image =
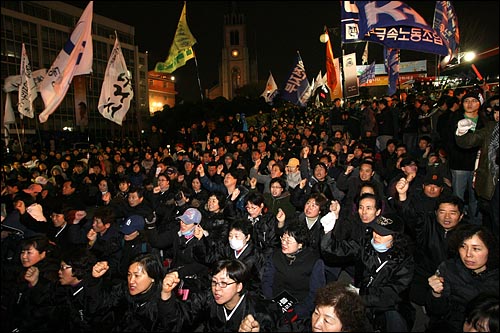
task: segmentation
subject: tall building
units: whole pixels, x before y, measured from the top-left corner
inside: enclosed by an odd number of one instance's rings
[[[221,56],[221,62],[219,68],[219,84],[209,89],[206,93],[209,99],[213,99],[217,97],[222,96],[229,100],[233,99],[237,95],[238,89],[252,82],[257,82],[257,62],[249,50],[247,42],[247,34],[245,18],[244,14],[238,13],[235,5],[233,1],[232,12],[224,16],[224,22],[223,33],[224,43]]]
[[[45,123],[39,123],[38,114],[45,108],[40,94],[35,101],[35,118],[20,119],[16,110],[17,129],[24,128],[25,135],[37,135],[39,132],[70,136],[68,132],[83,134],[96,142],[104,138],[125,137],[138,138],[149,117],[148,86],[148,64],[147,53],[140,53],[135,41],[135,27],[98,15],[94,12],[92,26],[93,50],[93,74],[76,76],[66,96],[61,104]],[[22,44],[24,42],[33,71],[44,68],[48,69],[60,52],[84,10],[60,1],[1,1],[1,17],[2,23],[0,29],[2,38],[1,55],[1,80],[13,75],[19,75]],[[128,70],[132,73],[132,83],[134,87],[134,97],[122,127],[104,118],[97,109],[102,84],[109,57],[114,45],[115,30],[119,38]],[[85,98],[89,115],[88,126],[78,124],[75,113],[82,94]],[[17,93],[11,93],[14,109],[17,102]],[[16,129],[11,124],[11,135]],[[2,102],[2,117],[4,106]],[[78,93],[78,99],[74,96]]]

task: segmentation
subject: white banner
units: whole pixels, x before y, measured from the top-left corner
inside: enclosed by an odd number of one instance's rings
[[[34,114],[33,103],[38,95],[35,83],[32,75],[32,71],[27,54],[24,43],[22,43],[22,50],[20,71],[20,75],[21,81],[18,91],[18,110],[21,114],[21,117],[26,116],[30,118],[34,118]]]
[[[129,109],[131,101],[134,95],[132,84],[132,79],[131,74],[128,70],[126,64],[118,38],[116,38],[115,43],[106,70],[98,106],[99,112],[106,118],[122,126],[122,121]]]
[[[92,72],[93,51],[92,42],[92,36],[91,32],[93,11],[93,1],[90,1],[77,24],[70,37],[48,71],[40,86],[40,91],[45,104],[45,109],[39,116],[40,123],[47,122],[49,116],[53,113],[60,104],[65,96],[71,83],[73,76],[77,75],[88,74]]]

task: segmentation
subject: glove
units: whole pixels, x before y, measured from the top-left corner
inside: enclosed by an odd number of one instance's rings
[[[289,324],[294,322],[298,319],[298,315],[296,313],[293,308],[289,308],[283,315],[283,321],[285,324]]]
[[[337,219],[335,214],[334,212],[330,212],[320,219],[320,223],[322,224],[324,231],[325,234],[331,231],[334,227]]]
[[[456,136],[461,136],[467,133],[470,129],[474,127],[474,125],[475,125],[473,121],[469,119],[463,119],[459,121],[457,125]]]
[[[152,216],[145,217],[145,229],[147,230],[151,230],[156,228],[156,214],[154,210]]]

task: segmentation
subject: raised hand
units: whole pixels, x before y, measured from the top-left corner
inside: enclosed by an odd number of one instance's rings
[[[39,270],[37,267],[33,266],[32,266],[28,268],[24,275],[24,278],[32,287],[36,285],[39,279]]]
[[[236,199],[239,195],[240,194],[240,190],[237,188],[232,192],[230,200],[232,201],[236,200]]]
[[[260,325],[258,321],[250,314],[248,314],[242,321],[239,327],[238,332],[259,332],[260,330]]]
[[[200,177],[206,176],[205,175],[205,171],[203,165],[204,164],[199,164],[196,169],[196,170]]]
[[[99,278],[105,274],[109,269],[109,266],[107,261],[100,261],[95,264],[92,269],[92,276],[95,278]]]
[[[179,275],[177,271],[175,271],[170,273],[166,274],[163,280],[162,285],[161,297],[164,301],[168,300],[171,296],[172,290],[177,286],[180,281]]]
[[[428,283],[431,288],[432,288],[434,298],[435,297],[441,297],[441,294],[444,289],[444,279],[443,277],[438,275],[439,274],[435,274],[428,278]]]

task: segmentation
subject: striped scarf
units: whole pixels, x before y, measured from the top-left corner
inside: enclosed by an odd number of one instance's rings
[[[488,149],[488,154],[489,166],[490,172],[494,178],[494,181],[496,181],[498,177],[499,171],[499,167],[496,163],[496,154],[498,153],[499,141],[499,124],[497,121],[491,136],[491,140]]]

